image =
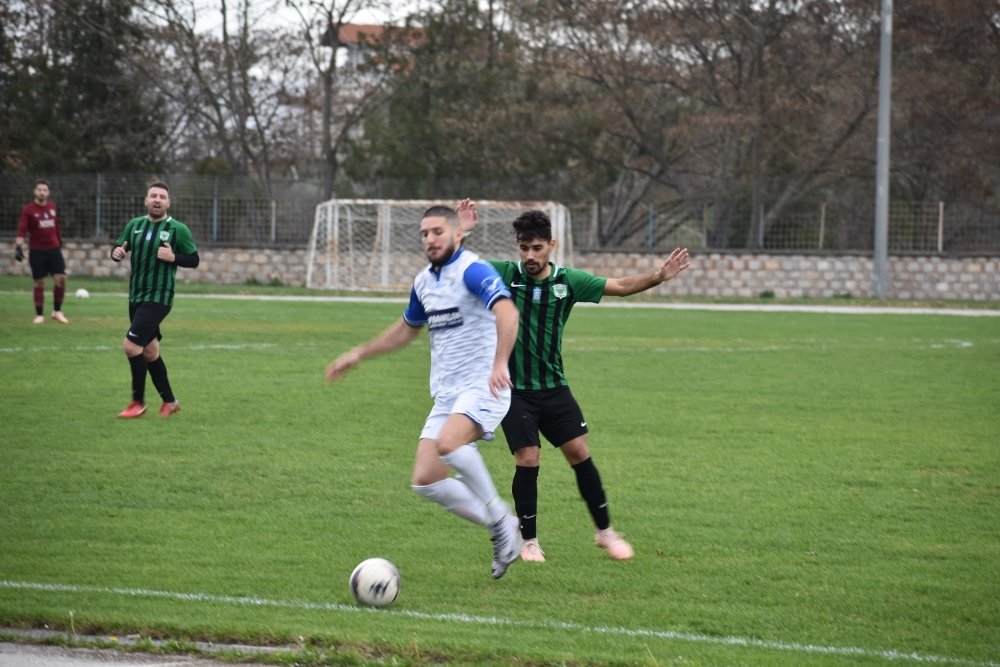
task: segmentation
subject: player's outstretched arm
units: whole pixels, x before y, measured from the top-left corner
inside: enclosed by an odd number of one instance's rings
[[[510,299],[504,298],[497,301],[492,308],[495,315],[497,331],[497,343],[493,368],[490,380],[490,391],[496,398],[503,389],[513,386],[509,372],[508,361],[517,337],[519,318],[518,310]]]
[[[365,359],[393,351],[408,344],[419,334],[420,328],[411,326],[401,318],[399,320],[369,341],[353,348],[341,355],[328,366],[325,375],[327,382],[331,382],[341,379],[348,371],[357,366]]]
[[[654,272],[619,278],[610,278],[606,281],[604,293],[606,295],[623,297],[645,291],[674,278],[682,271],[690,267],[690,257],[687,248],[679,248],[674,250],[658,269]]]

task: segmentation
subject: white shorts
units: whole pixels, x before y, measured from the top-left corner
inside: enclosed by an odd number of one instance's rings
[[[494,432],[506,414],[510,405],[511,393],[509,387],[501,391],[499,400],[493,396],[485,383],[481,388],[470,388],[451,394],[436,397],[434,405],[426,420],[420,435],[420,439],[437,439],[441,429],[450,414],[456,413],[465,415],[478,424],[483,432],[481,439],[489,441],[494,439]]]

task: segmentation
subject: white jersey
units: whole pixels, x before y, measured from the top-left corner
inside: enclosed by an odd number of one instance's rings
[[[468,387],[488,386],[495,356],[497,337],[495,317],[491,309],[497,300],[511,296],[496,270],[469,250],[461,248],[438,271],[430,264],[415,277],[410,302],[403,315],[405,321],[412,326],[428,326],[431,349],[430,390],[433,397],[452,394]]]

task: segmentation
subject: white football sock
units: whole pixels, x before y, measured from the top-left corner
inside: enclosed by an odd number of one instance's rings
[[[439,458],[461,474],[461,483],[468,487],[475,496],[485,504],[485,508],[493,524],[509,513],[509,508],[499,497],[492,479],[483,459],[476,446],[472,444],[466,444]]]
[[[412,485],[412,490],[434,502],[460,517],[481,526],[489,527],[488,515],[484,503],[472,493],[466,485],[454,478],[448,478],[426,486]]]

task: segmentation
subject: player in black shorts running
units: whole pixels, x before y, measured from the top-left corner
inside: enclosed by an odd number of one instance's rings
[[[631,559],[635,550],[611,526],[607,499],[599,473],[591,458],[587,442],[587,424],[582,412],[571,392],[564,371],[561,350],[563,329],[574,304],[580,302],[599,302],[604,295],[626,296],[647,290],[671,279],[689,266],[688,249],[676,249],[655,271],[623,278],[604,278],[578,269],[557,266],[548,259],[556,246],[549,217],[543,211],[526,211],[513,222],[521,261],[489,260],[509,287],[520,314],[520,326],[516,344],[510,359],[510,375],[514,383],[511,405],[502,427],[516,463],[512,491],[524,541],[521,554],[522,560],[541,562],[545,559],[537,538],[537,481],[540,463],[540,435],[560,450],[574,471],[578,487],[596,528],[595,541],[613,560]],[[458,207],[465,231],[472,229],[478,219],[473,202],[466,200]]]

